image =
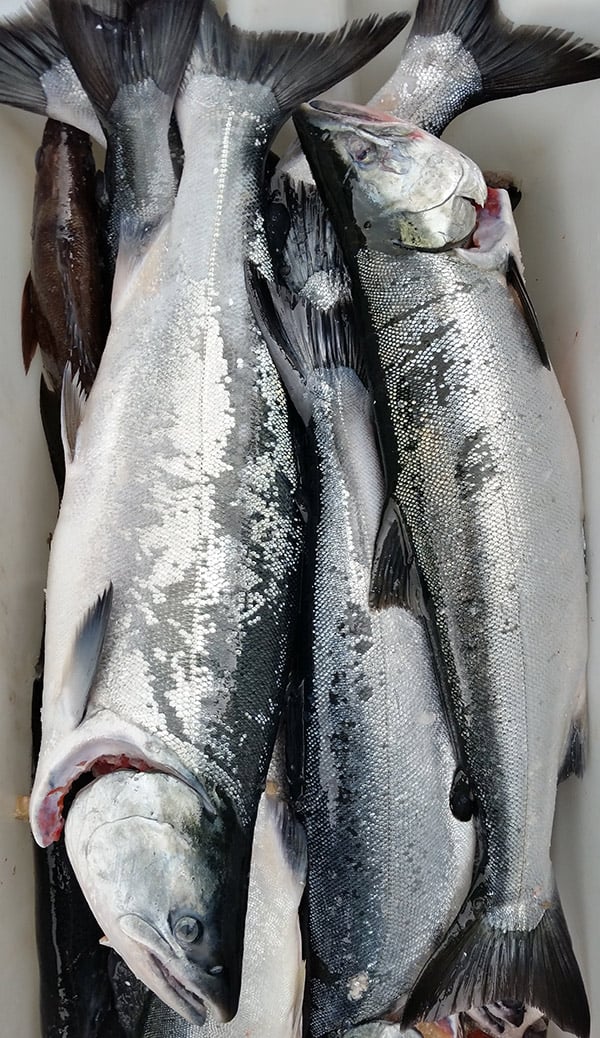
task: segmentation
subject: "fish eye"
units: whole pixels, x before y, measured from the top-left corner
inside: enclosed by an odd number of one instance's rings
[[[375,146],[361,138],[356,138],[348,142],[348,150],[352,159],[360,165],[368,165],[376,159],[377,150]]]
[[[175,923],[173,927],[173,933],[178,942],[184,946],[193,944],[201,940],[203,933],[203,925],[195,916],[181,916]]]

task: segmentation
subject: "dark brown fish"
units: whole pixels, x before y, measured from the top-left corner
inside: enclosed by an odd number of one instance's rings
[[[109,328],[109,298],[105,283],[99,209],[96,198],[96,170],[88,135],[66,124],[48,120],[36,159],[37,172],[33,211],[31,272],[25,285],[22,307],[22,345],[24,365],[27,371],[38,347],[42,353],[43,372],[40,401],[42,419],[54,472],[61,493],[64,481],[64,461],[60,433],[60,394],[65,366],[70,363],[85,392],[90,392]]]

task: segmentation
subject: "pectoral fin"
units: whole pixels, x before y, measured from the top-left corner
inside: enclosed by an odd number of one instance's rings
[[[38,347],[38,336],[35,318],[35,310],[33,300],[33,285],[30,273],[25,282],[22,298],[21,313],[21,330],[22,352],[24,367],[27,374]]]
[[[82,718],[86,708],[90,692],[96,673],[106,633],[112,605],[113,593],[112,581],[87,612],[76,634],[71,652],[65,664],[62,683],[63,695],[67,698],[75,726]]]
[[[551,371],[551,365],[536,312],[528,292],[518,264],[514,256],[510,255],[508,259],[506,275],[508,285],[515,294],[526,321],[544,367]]]

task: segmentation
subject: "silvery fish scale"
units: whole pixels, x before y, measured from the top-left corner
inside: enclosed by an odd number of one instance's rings
[[[376,445],[369,394],[352,370],[341,370],[311,372],[306,383],[312,399],[313,469],[319,485],[313,594],[312,676],[307,697],[306,744],[306,786],[302,802],[309,845],[310,1032],[315,1038],[382,1015],[405,995],[420,969],[454,917],[468,889],[473,865],[474,835],[472,824],[456,821],[449,809],[449,793],[456,764],[450,737],[439,708],[437,684],[425,626],[407,610],[396,606],[378,613],[369,607],[369,585],[372,554],[384,497],[383,478]]]
[[[265,254],[258,211],[260,177],[266,141],[274,119],[274,103],[267,88],[196,73],[191,77],[177,111],[187,159],[174,210],[140,265],[125,278],[117,263],[118,298],[113,301],[113,325],[99,374],[85,408],[52,549],[48,585],[47,670],[41,763],[34,792],[34,813],[47,789],[71,778],[63,772],[66,752],[74,762],[88,732],[95,741],[86,757],[110,754],[110,733],[127,732],[133,758],[140,739],[140,757],[224,792],[233,804],[243,827],[251,829],[275,738],[286,678],[288,633],[292,619],[301,536],[294,497],[297,479],[284,392],[248,309],[243,273],[243,256]],[[64,668],[80,619],[111,581],[115,592],[103,653],[88,703],[64,704]]]
[[[483,268],[470,261],[468,249],[437,255],[400,251],[395,258],[365,249],[357,255],[358,272],[377,343],[377,355],[371,358],[376,401],[387,466],[388,491],[402,509],[421,575],[431,596],[444,670],[476,795],[483,808],[487,915],[498,929],[525,931],[535,928],[554,895],[549,854],[557,778],[568,747],[571,726],[584,712],[587,623],[579,459],[573,430],[556,377],[544,364],[501,270]]]

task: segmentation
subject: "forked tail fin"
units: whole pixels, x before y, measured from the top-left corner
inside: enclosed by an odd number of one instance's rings
[[[0,21],[0,102],[69,123],[90,134],[103,144],[104,136],[92,107],[66,55],[56,32],[47,2],[37,0],[25,6],[23,13]]]
[[[220,18],[213,5],[207,0],[204,7],[194,62],[195,69],[218,75],[223,78],[265,84],[272,91],[280,111],[274,130],[290,115],[291,111],[301,103],[329,88],[365,64],[389,43],[409,21],[409,14],[394,14],[384,18],[372,15],[362,20],[354,21],[338,30],[329,33],[251,32],[232,26],[227,16]]]
[[[475,907],[479,892],[473,893],[439,947],[422,971],[408,999],[403,1016],[403,1025],[408,1026],[423,1018],[431,1020],[504,999],[519,1001],[538,1009],[565,1031],[583,1038],[588,1038],[590,1027],[589,1007],[583,982],[558,894],[556,889],[535,930],[504,931],[493,925],[489,917]]]
[[[58,33],[73,66],[93,105],[107,138],[108,146],[106,176],[112,209],[110,235],[113,258],[120,240],[127,239],[140,249],[145,247],[173,204],[176,186],[169,144],[169,130],[175,99],[198,28],[202,0],[178,0],[172,3],[154,0],[131,4],[129,0],[49,0]]]
[[[429,132],[441,134],[450,121],[463,111],[487,101],[598,78],[600,74],[600,50],[570,32],[543,26],[516,25],[503,15],[496,0],[420,0],[408,43],[397,72],[375,97],[389,96],[392,83],[397,96],[402,99],[401,85],[404,78],[411,83],[406,98],[409,108],[400,114],[416,119]],[[444,76],[438,87],[432,90],[432,76],[436,71]],[[450,34],[461,47],[457,52],[448,46]],[[446,35],[445,43],[437,52],[435,39]],[[427,46],[423,46],[422,39],[427,38]],[[461,71],[455,81],[453,73]]]

